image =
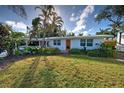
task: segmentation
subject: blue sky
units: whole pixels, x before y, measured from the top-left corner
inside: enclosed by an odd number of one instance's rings
[[[105,6],[94,6],[88,5],[90,6],[86,5],[58,5],[60,6],[55,6],[56,11],[62,18],[64,22],[63,29],[66,29],[67,31],[67,33],[72,32],[74,32],[76,35],[80,33],[89,34],[94,34],[99,31],[100,28],[104,28],[108,27],[109,22],[107,21],[102,21],[102,22],[98,24],[94,19],[95,17]],[[0,22],[2,22],[6,23],[10,25],[12,25],[13,29],[15,29],[17,31],[26,32],[26,26],[31,26],[31,22],[33,18],[37,17],[40,12],[41,11],[36,11],[34,8],[37,6],[32,6],[26,5],[28,6],[24,6],[26,10],[28,17],[27,19],[22,18],[14,13],[6,6],[0,6]]]

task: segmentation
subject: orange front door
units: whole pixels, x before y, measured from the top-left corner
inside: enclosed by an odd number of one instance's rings
[[[68,50],[72,47],[70,47],[71,43],[70,39],[67,39],[66,42],[66,50]]]

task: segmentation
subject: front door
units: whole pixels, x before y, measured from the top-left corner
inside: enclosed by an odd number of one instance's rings
[[[70,47],[71,43],[71,41],[72,40],[68,39],[66,41],[66,50],[70,50],[71,46]]]

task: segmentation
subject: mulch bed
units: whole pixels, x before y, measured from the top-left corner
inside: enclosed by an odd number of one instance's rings
[[[117,59],[123,59],[124,61],[124,52],[118,52],[116,56],[114,57]]]
[[[11,63],[13,63],[17,61],[21,60],[27,57],[29,57],[29,55],[27,56],[9,56],[1,60],[0,61],[0,70],[3,69],[4,69],[4,67]]]

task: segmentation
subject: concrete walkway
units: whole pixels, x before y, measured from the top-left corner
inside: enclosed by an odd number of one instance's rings
[[[114,59],[121,62],[124,62],[124,59]]]

